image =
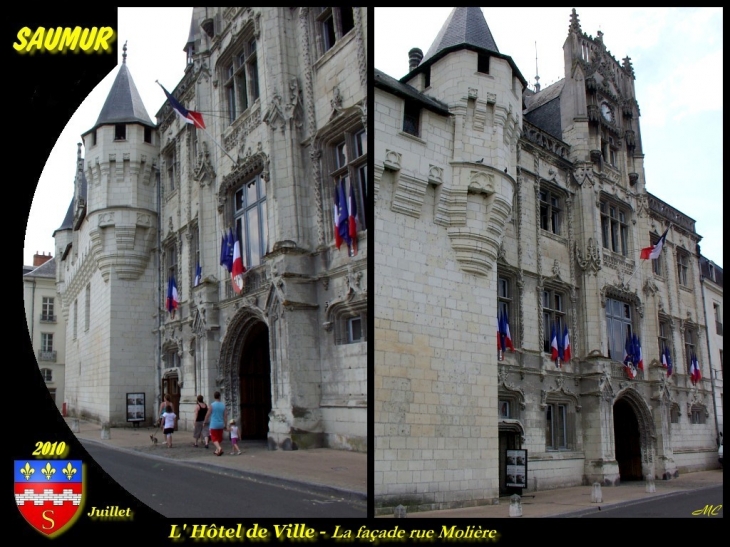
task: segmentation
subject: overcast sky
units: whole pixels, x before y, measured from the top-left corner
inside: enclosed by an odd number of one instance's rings
[[[723,70],[723,10],[719,8],[576,8],[582,30],[593,37],[600,29],[606,47],[619,62],[628,55],[634,67],[636,94],[641,114],[640,120],[647,190],[696,221],[696,230],[703,238],[700,243],[702,254],[719,265],[723,265],[722,148]],[[510,55],[531,88],[535,84],[536,58],[542,89],[564,77],[563,45],[568,33],[571,8],[482,8],[500,54]],[[408,51],[416,46],[426,53],[453,8],[375,8],[374,67],[398,79],[408,73]]]
[[[168,91],[172,91],[182,78],[186,64],[186,55],[183,50],[188,38],[193,8],[120,8],[118,12],[117,40],[118,44],[118,63],[122,62],[123,44],[128,41],[127,64],[133,80],[152,121],[156,121],[155,115],[165,101],[165,95],[155,81],[159,81]],[[29,216],[23,254],[24,264],[31,265],[33,254],[37,252],[49,254],[54,252],[53,232],[61,226],[72,198],[76,165],[77,143],[81,141],[81,134],[92,128],[97,119],[118,71],[117,66],[96,88],[81,105],[60,136],[48,159],[38,183]]]

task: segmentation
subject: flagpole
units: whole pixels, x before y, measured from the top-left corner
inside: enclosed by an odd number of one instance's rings
[[[630,277],[626,282],[625,284],[628,285],[629,283],[633,278],[639,268],[641,263],[641,260],[640,255],[638,259],[639,263]],[[668,231],[671,229],[672,225],[671,221],[666,231],[668,236]],[[641,249],[639,249],[639,255],[641,254]]]
[[[232,160],[234,164],[238,164],[238,160],[234,159],[210,133],[203,127],[199,127],[194,123],[193,125],[197,128],[201,129],[223,152],[227,156]],[[160,84],[158,80],[154,81],[165,91],[164,87]]]

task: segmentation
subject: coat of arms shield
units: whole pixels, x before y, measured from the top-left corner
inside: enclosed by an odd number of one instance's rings
[[[84,467],[81,460],[14,460],[14,490],[16,503],[21,513],[28,523],[41,533],[52,538],[67,529],[73,524],[81,513],[84,493]]]

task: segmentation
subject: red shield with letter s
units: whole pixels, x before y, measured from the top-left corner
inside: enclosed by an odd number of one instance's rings
[[[14,490],[16,503],[21,513],[28,523],[41,533],[49,537],[53,537],[69,528],[82,513],[84,490],[84,466],[81,460],[15,460],[14,465]]]

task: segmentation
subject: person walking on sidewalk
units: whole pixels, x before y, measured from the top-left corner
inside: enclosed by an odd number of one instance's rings
[[[162,418],[162,416],[166,411],[167,406],[172,406],[172,402],[170,394],[165,394],[159,408],[159,420],[160,426],[164,425]],[[174,412],[174,407],[173,410]]]
[[[172,434],[174,431],[175,426],[176,414],[173,412],[172,405],[168,405],[165,411],[162,415],[162,419],[164,423],[164,427],[163,431],[166,437],[167,445],[168,449],[172,447]]]
[[[238,428],[236,425],[236,419],[231,419],[229,423],[230,439],[232,447],[231,455],[240,455],[242,452],[238,446]]]
[[[198,447],[200,439],[203,433],[205,420],[208,410],[208,405],[204,403],[204,397],[201,395],[197,395],[197,403],[194,410],[194,439],[193,446]],[[208,448],[208,436],[205,434],[204,439],[205,447]]]
[[[216,448],[215,455],[220,457],[223,452],[222,444],[223,438],[223,431],[226,427],[227,415],[227,410],[224,403],[220,402],[220,391],[214,392],[214,402],[208,406],[209,409],[206,417],[206,421],[209,425],[210,431],[210,439]]]

